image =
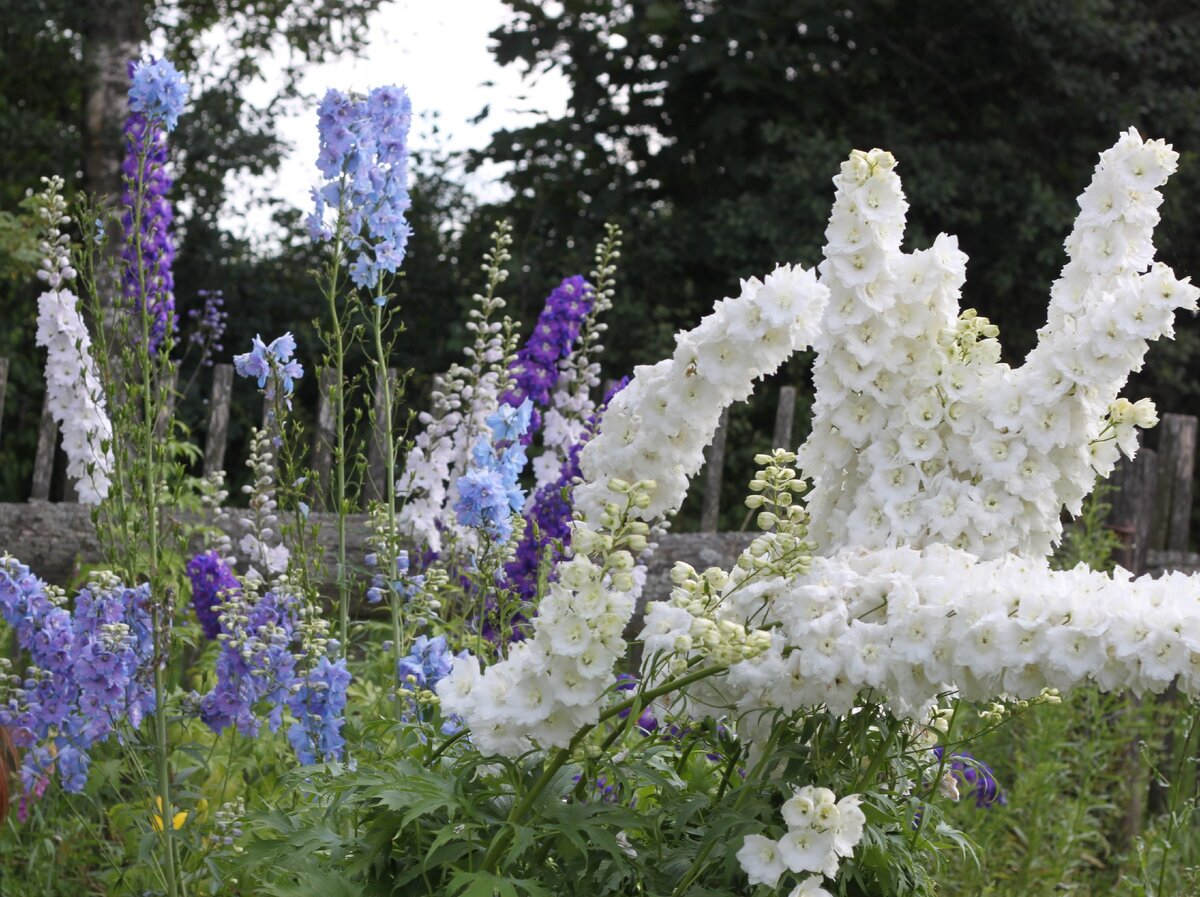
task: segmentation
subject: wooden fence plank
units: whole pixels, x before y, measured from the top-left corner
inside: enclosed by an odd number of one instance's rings
[[[780,390],[775,421],[772,443],[772,448],[781,448],[791,451],[795,451],[796,447],[793,443],[793,429],[797,388],[790,386],[783,386]]]
[[[48,393],[44,399],[39,429],[30,498],[36,501],[48,501],[55,460],[55,452],[58,440],[58,426],[51,413]]]
[[[1156,451],[1141,448],[1133,461],[1122,457],[1111,478],[1111,483],[1117,489],[1106,498],[1113,508],[1109,513],[1109,523],[1122,539],[1123,548],[1116,562],[1137,575],[1147,570],[1151,533],[1154,521],[1154,508],[1157,488],[1158,460]]]
[[[209,403],[209,417],[206,438],[203,471],[206,476],[224,469],[234,370],[231,364],[216,364],[213,368],[213,385]]]
[[[705,449],[706,465],[706,483],[701,512],[700,532],[716,532],[719,520],[720,500],[729,412],[727,407],[721,414],[720,422],[711,444]]]
[[[1168,413],[1163,415],[1160,423],[1158,500],[1153,547],[1168,551],[1187,551],[1189,540],[1198,422],[1195,416]]]

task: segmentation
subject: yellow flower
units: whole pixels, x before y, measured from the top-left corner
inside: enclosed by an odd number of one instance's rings
[[[163,806],[161,796],[156,796],[153,801],[158,812],[152,813],[150,818],[153,830],[159,833],[163,832],[162,807]],[[177,831],[182,827],[188,816],[188,811],[181,811],[174,814],[172,818],[172,828]]]

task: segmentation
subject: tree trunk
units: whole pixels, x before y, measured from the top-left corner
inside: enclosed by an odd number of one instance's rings
[[[148,0],[89,0],[83,43],[86,80],[84,154],[84,186],[87,191],[112,200],[121,194],[122,128],[127,111],[128,63],[140,56],[142,45],[148,35],[147,18]]]

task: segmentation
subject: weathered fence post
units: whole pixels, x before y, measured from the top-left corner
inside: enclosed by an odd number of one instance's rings
[[[378,377],[374,395],[374,422],[371,439],[368,448],[368,487],[364,492],[364,503],[371,499],[382,500],[386,494],[385,489],[389,488],[394,489],[396,484],[387,484],[386,461],[387,453],[396,451],[394,445],[385,445],[384,415],[392,413],[392,409],[384,408],[382,402],[383,392],[383,383]],[[397,368],[387,368],[389,393],[395,397],[399,381]]]
[[[775,421],[772,443],[772,448],[780,448],[790,451],[794,451],[796,447],[792,443],[796,396],[796,388],[791,386],[783,386],[780,390]]]
[[[1198,422],[1195,416],[1168,413],[1163,415],[1159,427],[1159,471],[1157,489],[1156,515],[1151,540],[1151,548],[1161,551],[1186,553],[1188,549]]]
[[[48,501],[53,473],[55,454],[58,438],[58,426],[51,413],[48,392],[44,398],[39,429],[30,497],[30,501]]]
[[[332,394],[334,389],[344,389],[344,385],[336,382],[336,371],[332,368],[323,368],[320,373],[316,426],[312,451],[313,489],[320,489],[320,495],[315,492],[310,494],[317,508],[325,509],[324,495],[328,494],[329,483],[332,467],[332,450],[335,437],[334,431]]]
[[[213,384],[210,400],[208,424],[206,437],[203,470],[205,477],[224,469],[233,381],[233,366],[229,364],[216,364],[213,368]]]
[[[1122,456],[1109,481],[1116,488],[1109,499],[1111,506],[1108,518],[1110,527],[1121,537],[1123,546],[1117,561],[1121,566],[1137,575],[1143,573],[1146,569],[1157,492],[1158,456],[1154,450],[1141,448],[1133,461]]]
[[[729,411],[727,407],[721,414],[720,421],[712,442],[705,450],[706,466],[706,482],[701,511],[700,532],[715,532],[718,525],[726,438],[729,416]]]

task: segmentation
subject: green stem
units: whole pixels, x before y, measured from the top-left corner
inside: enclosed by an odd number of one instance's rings
[[[334,453],[334,499],[337,516],[338,538],[338,562],[336,574],[338,597],[339,631],[344,655],[349,649],[349,592],[346,574],[347,536],[347,525],[345,504],[347,487],[345,450],[345,430],[344,373],[345,339],[337,303],[337,287],[342,250],[340,235],[334,248],[332,268],[329,275],[327,295],[332,325],[332,359],[334,374],[330,397],[333,405],[333,427],[336,446]]]
[[[566,748],[560,748],[553,754],[538,780],[520,802],[514,806],[506,821],[506,827],[500,831],[492,841],[482,863],[481,871],[495,874],[502,853],[513,837],[513,824],[527,817],[533,805],[585,736],[600,724],[641,702],[648,703],[656,698],[727,670],[727,665],[716,665],[698,669],[611,707],[602,713],[596,723],[583,727],[574,735]]]
[[[383,489],[388,525],[384,563],[388,564],[387,575],[391,579],[396,575],[394,547],[397,530],[395,453],[392,397],[387,354],[383,341],[383,308],[377,301],[373,306],[373,319],[374,341],[378,374],[379,404],[383,420],[376,422],[376,427],[382,429],[381,438],[385,470]],[[404,656],[401,596],[393,589],[391,593],[393,652],[396,662],[394,670],[399,671],[399,664]],[[394,706],[396,718],[401,718],[403,708],[399,682],[394,681]],[[382,283],[377,292],[382,294]],[[394,679],[398,672],[393,672]]]

